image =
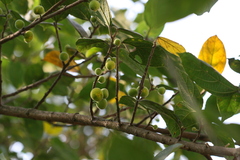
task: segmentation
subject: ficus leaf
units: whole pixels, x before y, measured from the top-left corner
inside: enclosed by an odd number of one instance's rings
[[[194,81],[201,87],[205,89],[209,92],[216,96],[230,96],[230,95],[235,93],[238,91],[238,87],[237,87],[232,84],[226,79],[218,72],[209,65],[206,63],[198,59],[193,55],[190,53],[183,53],[179,55],[182,61],[182,64],[190,78]]]
[[[221,40],[215,35],[215,36],[210,37],[203,45],[199,55],[198,58],[205,62],[209,64],[216,70],[220,73],[222,73],[224,69],[226,62],[226,54],[224,46]]]
[[[112,23],[110,11],[107,1],[108,0],[99,0],[100,4],[100,10],[99,8],[96,12],[94,11],[90,11],[93,16],[97,17],[99,21],[103,26],[108,26],[108,28],[111,24]]]
[[[139,102],[140,106],[144,107],[144,108],[152,110],[160,114],[166,123],[169,130],[172,136],[176,137],[180,135],[181,130],[181,126],[182,126],[180,121],[176,115],[175,116],[174,112],[159,104],[158,103],[147,100],[143,100]],[[120,99],[120,103],[126,105],[130,107],[134,107],[136,100],[133,98],[129,96],[124,96]]]
[[[233,58],[229,58],[228,61],[230,68],[234,71],[238,73],[240,73],[240,60]]]
[[[235,114],[239,113],[240,111],[240,93],[236,93],[231,96],[225,97],[217,97],[217,103],[220,114],[222,117],[222,121],[223,121],[232,116]]]
[[[57,66],[62,68],[63,66],[62,62],[59,58],[60,52],[55,50],[53,51],[51,51],[46,54],[43,60],[51,63]],[[76,72],[80,71],[80,67],[78,66],[77,66],[73,68],[68,71]],[[69,65],[70,66],[75,66],[77,63],[73,60],[72,60]],[[67,63],[68,59],[67,61],[64,63]]]
[[[171,145],[163,150],[164,151],[160,151],[154,158],[154,160],[165,160],[165,158],[166,158],[173,152],[174,152],[180,148],[184,146],[184,145],[180,143],[176,143],[176,144]]]
[[[177,55],[178,53],[182,53],[186,52],[185,48],[181,45],[176,42],[173,41],[169,39],[162,37],[158,37],[157,40],[158,44],[163,47],[163,48],[169,52],[174,54]]]

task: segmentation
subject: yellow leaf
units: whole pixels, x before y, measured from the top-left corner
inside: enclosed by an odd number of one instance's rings
[[[203,45],[199,55],[198,58],[203,61],[209,64],[216,70],[220,73],[222,73],[224,69],[226,62],[226,54],[224,46],[221,40],[215,35],[215,36],[210,37]]]
[[[126,95],[124,92],[120,91],[118,91],[118,99],[122,98],[121,97]],[[109,102],[111,104],[115,104],[116,102],[115,96],[114,98],[110,99]],[[121,103],[120,106],[122,106]]]
[[[157,40],[158,44],[163,47],[163,48],[169,52],[178,56],[178,53],[182,53],[186,52],[185,48],[181,45],[176,42],[173,41],[163,37],[158,37]]]
[[[47,122],[43,122],[44,132],[48,134],[49,135],[53,136],[57,136],[61,133],[63,128],[61,127],[56,127],[52,125]]]
[[[60,52],[58,51],[53,50],[55,51],[51,51],[46,54],[43,60],[51,63],[57,66],[62,68],[63,66],[62,62],[59,58]],[[80,67],[78,66],[77,66],[73,68],[68,71],[76,72],[80,71]],[[75,66],[77,63],[73,60],[72,60],[69,65],[70,66]],[[65,63],[69,62],[67,61],[69,60],[65,61]]]

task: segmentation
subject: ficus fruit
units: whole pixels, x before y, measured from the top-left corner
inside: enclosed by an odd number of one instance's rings
[[[107,70],[111,70],[115,69],[116,65],[116,63],[114,61],[110,60],[111,61],[107,61],[105,65],[105,66]]]
[[[138,93],[138,90],[136,88],[132,88],[128,91],[128,95],[132,97],[136,97]]]
[[[107,88],[102,88],[101,90],[103,94],[103,98],[106,98],[104,99],[108,98],[109,94],[109,92]]]
[[[35,7],[33,11],[34,11],[35,14],[40,15],[44,13],[45,11],[44,7],[40,5],[39,5]]]
[[[96,0],[92,0],[89,4],[89,8],[94,11],[96,12],[100,7],[100,3]]]
[[[67,61],[69,58],[69,54],[66,52],[61,52],[59,56],[59,59],[62,61]]]
[[[121,40],[117,38],[115,38],[114,41],[114,45],[119,46],[121,45]]]
[[[31,42],[33,38],[33,32],[29,30],[25,32],[23,36],[24,36],[24,41],[27,43]]]
[[[103,98],[103,93],[100,88],[93,88],[90,93],[90,96],[92,100],[97,101],[101,101]]]
[[[107,100],[105,99],[103,99],[97,103],[97,107],[100,109],[105,109],[107,106]]]
[[[146,98],[149,94],[149,89],[148,88],[144,86],[141,92],[141,95],[140,95],[142,98]],[[139,87],[137,89],[139,92]]]
[[[94,16],[93,15],[90,19],[91,22],[95,23],[97,20],[98,19]]]
[[[98,79],[98,83],[103,84],[106,80],[107,79],[103,76],[99,76]]]
[[[24,21],[20,19],[19,19],[15,21],[15,27],[18,29],[20,29],[24,27],[25,25]]]
[[[157,90],[160,95],[163,95],[166,91],[165,87],[159,87]]]
[[[102,72],[101,68],[96,68],[94,71],[97,76],[98,74],[98,76],[102,74]]]

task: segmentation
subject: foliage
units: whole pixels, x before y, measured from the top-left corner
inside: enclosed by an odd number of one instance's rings
[[[93,121],[104,120],[110,122],[116,121],[120,124],[138,125],[136,129],[143,128],[155,131],[162,129],[170,137],[190,143],[194,139],[184,135],[190,132],[196,136],[194,142],[203,142],[199,137],[203,134],[216,146],[227,146],[231,148],[239,144],[239,124],[224,124],[225,120],[239,113],[240,99],[239,87],[233,85],[226,78],[221,75],[226,63],[226,54],[223,42],[216,36],[212,36],[204,43],[199,55],[199,59],[190,53],[187,53],[183,46],[164,37],[159,37],[165,23],[177,20],[193,13],[200,15],[209,10],[217,0],[205,0],[197,2],[193,0],[149,0],[145,5],[144,13],[139,13],[133,23],[137,24],[135,30],[129,29],[132,24],[125,24],[120,20],[124,18],[123,11],[115,11],[110,9],[106,0],[98,0],[99,8],[93,10],[89,8],[90,0],[67,1],[53,0],[40,1],[10,0],[0,0],[0,8],[4,11],[0,16],[0,26],[1,36],[0,43],[1,65],[0,72],[1,106],[10,106],[27,108],[53,112],[70,113],[77,113],[91,117]],[[0,159],[16,159],[21,158],[21,154],[14,152],[13,146],[20,142],[23,146],[22,154],[30,153],[34,159],[88,159],[144,159],[160,159],[175,151],[175,158],[185,155],[187,157],[207,157],[203,152],[185,152],[184,144],[159,141],[164,144],[171,144],[164,151],[159,152],[165,148],[155,142],[135,136],[108,129],[85,125],[79,126],[74,123],[68,124],[49,120],[43,121],[29,119],[17,118],[19,113],[12,113],[12,116],[0,115]],[[34,14],[33,9],[41,4],[44,10],[39,14]],[[101,98],[96,100],[96,94],[91,92],[97,87]],[[162,123],[158,123],[160,116],[166,124],[168,128],[162,128]],[[66,53],[68,60],[59,59],[60,53]],[[25,33],[29,32],[33,33],[30,40],[26,40]],[[24,27],[15,26],[16,21],[25,23]],[[234,70],[240,67],[240,63],[234,63]],[[128,96],[129,90],[134,88],[134,93]],[[108,95],[103,97],[103,88]],[[99,83],[99,77],[105,80]],[[211,96],[204,95],[207,91]],[[229,156],[220,154],[214,153],[220,156]],[[112,18],[112,13],[117,18]],[[157,151],[157,157],[153,157]],[[143,92],[148,92],[144,96]]]

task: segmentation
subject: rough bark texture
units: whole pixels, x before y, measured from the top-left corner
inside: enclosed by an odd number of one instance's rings
[[[180,143],[184,145],[182,149],[199,153],[205,155],[227,156],[231,156],[238,157],[240,154],[240,149],[222,147],[218,146],[211,146],[201,143],[196,143],[185,141],[178,141],[178,139],[149,130],[140,127],[132,126],[128,123],[124,123],[120,125],[115,121],[110,121],[103,119],[98,119],[92,120],[90,116],[81,115],[77,113],[76,114],[57,112],[44,111],[33,109],[28,109],[20,107],[4,106],[0,106],[0,114],[5,115],[23,118],[27,118],[37,120],[47,121],[54,122],[60,122],[68,124],[79,125],[87,125],[99,127],[103,127],[120,131],[140,137],[165,144],[170,145],[177,143]]]

